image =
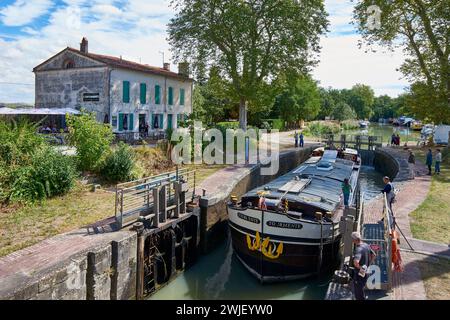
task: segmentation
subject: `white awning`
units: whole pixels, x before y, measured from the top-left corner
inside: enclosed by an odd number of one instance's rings
[[[0,108],[0,115],[56,115],[77,114],[81,114],[81,112],[75,109],[69,108],[19,108],[15,109],[4,107],[5,108]]]

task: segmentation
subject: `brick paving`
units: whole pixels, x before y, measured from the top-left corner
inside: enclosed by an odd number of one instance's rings
[[[419,207],[426,198],[431,185],[431,177],[426,175],[427,171],[424,165],[419,163],[411,168],[414,172],[415,180],[408,180],[397,183],[394,180],[394,186],[399,192],[396,197],[396,202],[393,206],[393,209],[397,224],[401,230],[408,239],[412,239],[410,224],[409,214]],[[418,262],[421,257],[418,255],[402,251],[402,256],[404,271],[400,273],[394,272],[393,277],[393,289],[389,296],[395,300],[426,300],[426,293],[419,267]],[[365,204],[365,223],[375,223],[382,218],[383,202],[383,198],[380,196]],[[444,246],[437,244],[427,244],[422,241],[411,240],[414,244],[421,243],[421,249],[428,252],[439,251]],[[396,158],[401,160],[400,165],[405,165],[404,161],[408,154],[397,149],[385,148],[384,150]],[[408,246],[404,238],[400,238],[401,248],[407,248]],[[399,168],[405,172],[405,168]]]

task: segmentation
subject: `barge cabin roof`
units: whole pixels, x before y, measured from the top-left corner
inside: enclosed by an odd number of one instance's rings
[[[304,203],[321,209],[327,211],[333,212],[339,207],[342,183],[347,177],[354,190],[357,183],[357,175],[352,175],[353,170],[357,170],[360,168],[354,162],[347,160],[337,158],[337,153],[333,155],[326,151],[323,158],[319,157],[312,157],[295,169],[269,183],[254,189],[243,196],[243,198],[251,198],[258,197],[263,192],[267,199],[280,199],[284,198],[291,202]]]

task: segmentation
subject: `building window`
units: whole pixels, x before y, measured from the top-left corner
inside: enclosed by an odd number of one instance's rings
[[[147,103],[146,98],[147,91],[147,87],[145,83],[141,83],[140,86],[140,100],[141,104],[145,104]]]
[[[185,89],[180,89],[180,105],[183,106],[185,105]]]
[[[164,129],[164,115],[162,114],[153,114],[152,117],[152,125],[153,129]]]
[[[174,88],[170,87],[168,89],[168,103],[169,105],[173,105],[173,89]]]
[[[75,68],[75,62],[73,60],[69,59],[67,60],[65,60],[63,64],[63,69],[71,69]]]
[[[113,128],[117,128],[118,121],[117,116],[112,116],[112,126]]]
[[[161,104],[161,100],[160,98],[161,94],[159,93],[161,93],[161,89],[159,85],[156,85],[155,88],[155,104]]]
[[[123,81],[123,103],[130,103],[130,82],[128,81]]]
[[[99,93],[83,93],[83,102],[99,102]]]
[[[134,129],[134,113],[126,114],[119,113],[119,131],[133,131]]]

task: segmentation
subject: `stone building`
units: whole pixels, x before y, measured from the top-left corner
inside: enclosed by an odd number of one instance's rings
[[[125,60],[120,57],[114,57],[90,53],[88,49],[88,40],[83,37],[79,50],[69,47],[44,62],[33,69],[35,76],[35,108],[73,108],[78,110],[83,109],[96,113],[98,121],[110,123],[115,133],[139,132],[147,123],[152,131],[160,131],[170,128],[177,128],[179,121],[192,112],[192,95],[193,81],[189,76],[189,64],[180,62],[178,73],[170,71],[170,64],[166,63],[163,68],[154,67]]]

